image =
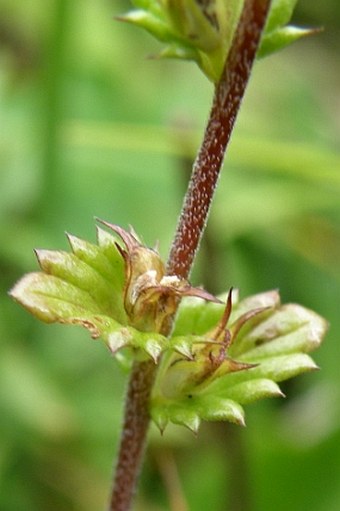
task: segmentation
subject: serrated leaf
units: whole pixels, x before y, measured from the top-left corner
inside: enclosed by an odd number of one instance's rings
[[[116,289],[117,292],[121,292],[124,285],[124,278],[123,263],[121,255],[115,245],[113,239],[111,239],[112,244],[111,246],[110,257],[108,257],[105,246],[97,246],[92,244],[73,235],[67,234],[68,240],[70,244],[72,251],[78,259],[82,261],[95,270],[107,280],[110,282],[110,286]],[[103,239],[102,230],[98,229],[98,237]]]
[[[101,337],[114,355],[123,347],[134,348],[133,355],[138,361],[150,356],[157,363],[162,352],[168,348],[171,353],[176,351],[187,360],[194,358],[191,351],[192,339],[177,338],[172,347],[168,339],[159,333],[175,312],[178,299],[182,296],[190,296],[219,303],[218,299],[201,288],[194,288],[185,279],[181,279],[175,275],[166,275],[165,266],[157,250],[149,248],[142,244],[133,230],[127,231],[116,225],[101,221],[103,225],[112,230],[118,238],[99,228],[97,232],[98,246],[67,234],[72,252],[45,250],[37,250],[36,254],[42,271],[29,274],[23,277],[10,292],[11,296],[39,319],[48,323],[57,322],[83,326],[89,330],[93,338]]]
[[[202,420],[227,420],[242,424],[243,417],[242,405],[267,397],[278,397],[283,395],[276,383],[318,368],[307,353],[317,348],[321,342],[327,330],[327,322],[314,312],[296,304],[281,305],[278,291],[270,291],[249,297],[237,303],[230,314],[230,306],[232,299],[228,297],[224,313],[219,304],[198,304],[195,298],[183,301],[175,331],[183,333],[191,328],[199,331],[199,335],[172,337],[169,344],[174,347],[186,338],[191,344],[192,360],[181,358],[181,354],[173,355],[169,354],[162,362],[153,395],[152,403],[157,403],[156,407],[166,410],[166,421],[176,422],[172,411],[188,408]],[[203,324],[209,329],[204,333]],[[211,328],[213,321],[216,327]],[[202,316],[205,320],[200,323]]]
[[[156,361],[167,345],[167,341],[165,337],[155,333],[140,332],[130,326],[126,326],[104,313],[96,301],[87,291],[76,286],[55,276],[37,272],[28,274],[21,279],[11,291],[11,296],[39,319],[47,323],[58,322],[73,325],[80,325],[88,329],[94,339],[101,337],[107,345],[111,352],[114,353],[123,347],[140,348]]]
[[[88,293],[99,306],[102,312],[112,316],[123,322],[127,320],[123,309],[121,300],[122,288],[117,291],[112,286],[110,281],[102,276],[98,271],[80,259],[74,254],[60,251],[42,250],[37,250],[36,254],[41,268],[45,274],[57,277],[62,281],[69,283],[82,290]]]
[[[62,320],[78,314],[91,313],[100,313],[100,308],[88,292],[80,289],[70,283],[64,281],[57,277],[38,272],[27,274],[15,285],[10,294],[15,300],[21,304],[40,320],[49,323]]]
[[[131,347],[139,350],[139,358],[150,357],[156,362],[168,344],[167,338],[157,333],[140,331],[131,326],[124,305],[125,277],[125,263],[115,238],[107,232],[98,228],[98,246],[71,235],[68,235],[72,253],[61,251],[37,250],[36,254],[42,271],[31,273],[25,276],[15,285],[10,294],[13,298],[39,319],[48,323],[56,322],[73,325],[80,325],[88,329],[94,339],[101,337],[114,355],[123,347]]]

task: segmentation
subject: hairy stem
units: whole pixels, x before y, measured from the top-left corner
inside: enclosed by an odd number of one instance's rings
[[[226,150],[240,106],[250,74],[271,0],[248,0],[245,4],[232,46],[219,82],[216,87],[214,99],[203,142],[194,165],[193,172],[185,198],[174,241],[170,254],[168,265],[168,272],[185,278],[189,276],[193,261],[202,236]]]
[[[156,372],[156,367],[153,361],[147,361],[145,362],[135,362],[132,369],[129,382],[126,399],[125,414],[114,484],[110,506],[110,510],[115,511],[126,511],[130,508],[134,494],[144,452],[146,441],[147,432],[149,424],[148,403]]]
[[[185,278],[189,276],[196,252],[203,233],[227,146],[250,74],[271,0],[246,0],[231,48],[220,80],[216,87],[212,109],[202,144],[195,163],[180,217],[174,241],[168,258],[167,273]],[[135,362],[132,371],[128,387],[122,436],[118,457],[115,481],[109,511],[128,511],[131,507],[145,446],[149,420],[148,405],[157,368],[152,360],[148,362]],[[170,331],[161,333],[168,335]]]

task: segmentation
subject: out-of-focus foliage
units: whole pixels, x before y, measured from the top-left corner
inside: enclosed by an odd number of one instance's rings
[[[133,0],[136,8],[119,17],[121,21],[128,22],[145,30],[161,42],[166,44],[165,48],[158,54],[158,58],[171,58],[182,59],[196,62],[206,76],[215,83],[219,81],[235,32],[244,4],[244,0],[216,0],[203,3],[192,0],[161,1],[157,0]],[[301,38],[314,33],[314,29],[306,29],[288,25],[295,7],[297,0],[272,0],[266,23],[257,53],[257,57],[263,57],[280,50]]]
[[[65,248],[64,230],[93,241],[94,215],[125,226],[132,224],[150,246],[159,238],[162,255],[166,256],[181,203],[187,169],[200,140],[211,99],[211,87],[191,64],[145,60],[144,55],[158,50],[150,38],[128,26],[113,22],[113,16],[128,9],[129,2],[61,0],[57,2],[2,0],[0,21],[0,112],[2,128],[0,142],[0,269],[1,273],[0,358],[0,504],[1,511],[65,510],[86,511],[105,508],[120,425],[125,376],[101,344],[89,340],[87,334],[73,327],[41,325],[8,299],[6,293],[18,277],[36,267],[32,248]],[[288,399],[272,401],[247,409],[247,430],[231,426],[225,438],[220,429],[205,427],[196,440],[184,431],[168,429],[162,439],[154,430],[138,502],[138,510],[169,509],[180,509],[181,494],[176,484],[176,461],[189,510],[201,510],[203,501],[216,511],[226,509],[226,499],[235,499],[234,477],[249,483],[250,505],[246,504],[247,491],[242,491],[243,510],[279,511],[288,508],[312,511],[337,511],[340,500],[340,490],[335,474],[340,462],[338,339],[340,332],[338,305],[340,274],[340,174],[338,95],[340,76],[338,61],[340,7],[337,1],[314,2],[300,0],[293,23],[325,27],[324,33],[257,64],[230,147],[202,251],[192,279],[194,285],[203,281],[210,292],[219,292],[234,284],[243,296],[278,286],[284,301],[296,301],[319,312],[332,324],[324,346],[314,356],[322,371],[299,378],[284,389]],[[238,435],[237,457],[232,455],[234,435]],[[240,471],[241,452],[247,468]]]

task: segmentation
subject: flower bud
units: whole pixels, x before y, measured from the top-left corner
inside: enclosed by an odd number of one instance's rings
[[[116,245],[124,260],[125,264],[124,307],[128,317],[129,324],[138,330],[163,333],[168,330],[167,326],[176,310],[179,299],[184,296],[195,296],[209,301],[220,302],[214,296],[202,289],[192,287],[185,279],[181,279],[174,275],[170,276],[165,274],[165,267],[157,251],[144,246],[133,231],[129,232],[118,226],[105,222],[101,222],[120,236],[126,248]]]

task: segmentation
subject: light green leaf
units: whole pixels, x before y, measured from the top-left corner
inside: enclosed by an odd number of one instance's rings
[[[271,32],[282,26],[287,24],[290,20],[297,2],[297,0],[272,0],[267,22],[266,24],[265,31],[267,33]]]
[[[151,357],[156,363],[162,351],[168,346],[167,338],[157,333],[141,332],[129,325],[124,306],[124,276],[125,272],[124,261],[117,247],[117,239],[103,229],[98,229],[98,245],[94,245],[74,236],[68,235],[72,253],[47,250],[37,250],[36,254],[42,271],[25,275],[14,287],[10,293],[13,298],[39,319],[48,323],[56,322],[83,326],[89,330],[93,338],[101,338],[113,354],[124,347],[138,348],[142,356]]]
[[[272,2],[264,32],[259,49],[256,57],[261,58],[280,50],[301,38],[318,32],[318,29],[306,29],[297,27],[290,25],[286,26],[289,22],[293,13],[297,0],[272,0]]]
[[[259,49],[257,55],[258,58],[262,58],[282,49],[296,41],[304,37],[316,34],[320,29],[306,29],[293,26],[287,26],[264,35]]]
[[[127,347],[139,348],[156,361],[167,345],[166,339],[159,334],[140,332],[129,326],[123,325],[108,315],[104,313],[101,307],[94,299],[88,291],[80,288],[73,284],[53,275],[36,272],[24,276],[16,285],[11,292],[11,296],[39,319],[47,323],[58,322],[63,324],[80,325],[88,329],[94,339],[101,338],[107,345],[111,352],[115,354],[120,348]]]
[[[197,396],[200,402],[199,405],[201,408],[201,417],[203,420],[214,421],[228,421],[243,426],[245,425],[244,418],[244,411],[241,405],[234,400],[227,398],[218,396],[214,396],[210,394],[204,395]]]
[[[191,422],[186,415],[190,409],[190,417],[196,427],[191,427],[195,432],[200,420],[226,420],[240,424],[244,423],[243,405],[267,397],[279,397],[283,395],[276,383],[318,368],[308,353],[319,346],[327,330],[327,322],[316,313],[296,304],[281,305],[278,291],[270,291],[249,297],[236,303],[233,307],[226,324],[223,319],[226,314],[220,304],[198,303],[196,299],[183,300],[176,323],[174,335],[169,341],[173,348],[183,346],[183,354],[179,348],[176,354],[168,353],[161,362],[152,398],[151,411],[156,423],[164,429],[168,421],[186,425]],[[191,336],[186,332],[194,331],[195,335]],[[218,338],[214,337],[214,332],[218,332]],[[237,299],[237,292],[232,294]]]
[[[227,389],[225,393],[221,392],[225,396],[243,405],[256,401],[260,399],[272,397],[282,397],[283,395],[279,387],[273,380],[265,378],[261,378],[257,379],[253,378],[251,380],[238,383],[234,385]]]
[[[149,12],[142,10],[133,10],[117,18],[118,20],[127,22],[142,28],[161,41],[166,42],[174,41],[175,38],[169,27],[163,20]]]

